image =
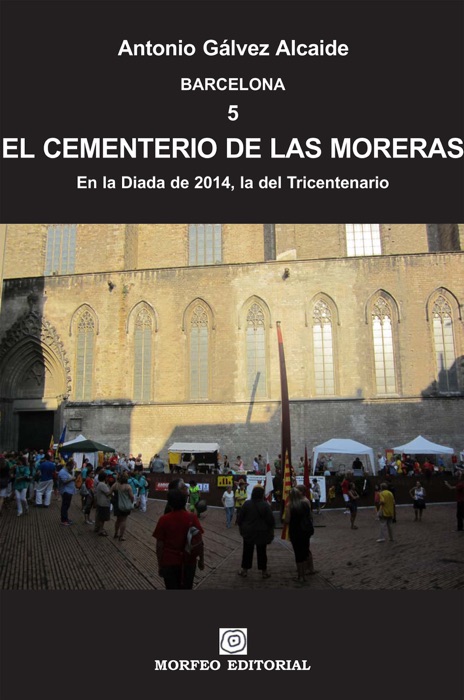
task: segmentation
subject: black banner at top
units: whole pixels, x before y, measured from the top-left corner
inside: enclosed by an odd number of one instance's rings
[[[461,2],[379,2],[2,2],[1,52],[1,219],[10,222],[65,220],[92,221],[182,222],[189,220],[317,222],[382,220],[402,222],[463,220],[463,6]]]

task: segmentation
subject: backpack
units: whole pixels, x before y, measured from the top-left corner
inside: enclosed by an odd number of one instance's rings
[[[186,542],[184,548],[184,562],[188,564],[194,564],[196,560],[203,552],[203,540],[201,531],[195,526],[192,517],[186,537]]]
[[[89,491],[84,481],[83,480],[79,490],[80,494],[83,497],[87,497],[85,496],[89,495]],[[76,482],[76,486],[77,488],[77,484]]]
[[[78,474],[75,479],[75,488],[79,490],[82,487],[83,481],[81,473],[78,473]]]
[[[197,515],[199,515],[207,510],[207,504],[205,500],[201,499],[195,504]]]

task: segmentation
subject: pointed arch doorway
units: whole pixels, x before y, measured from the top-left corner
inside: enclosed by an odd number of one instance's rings
[[[71,381],[69,365],[64,347],[54,327],[36,310],[31,310],[18,319],[6,334],[0,346],[0,447],[5,450],[38,449],[47,449],[52,435],[58,439],[63,421],[62,415],[65,401],[69,395]]]

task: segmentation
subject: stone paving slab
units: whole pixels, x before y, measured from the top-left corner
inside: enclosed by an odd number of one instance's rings
[[[291,544],[280,539],[281,530],[277,529],[274,541],[268,548],[270,579],[263,580],[256,569],[251,570],[246,580],[237,575],[241,559],[242,541],[237,527],[226,529],[224,511],[219,508],[209,508],[202,520],[205,529],[206,567],[195,579],[195,588],[209,590],[306,588],[315,589],[464,589],[464,535],[455,531],[455,504],[428,505],[422,522],[413,522],[413,511],[411,507],[398,508],[397,522],[394,526],[395,542],[377,543],[378,525],[372,508],[358,511],[357,530],[350,529],[348,516],[340,510],[326,511],[315,517],[316,531],[311,543],[317,573],[302,586],[293,580],[296,572]],[[15,504],[10,502],[0,518],[0,590],[153,590],[165,588],[158,575],[155,551],[156,542],[152,535],[156,521],[164,509],[164,502],[150,500],[145,514],[135,511],[129,516],[125,543],[113,539],[114,521],[107,524],[108,538],[94,535],[92,526],[86,525],[75,496],[69,513],[75,524],[68,528],[60,525],[60,500],[53,499],[49,509],[30,507],[28,515],[17,517]]]

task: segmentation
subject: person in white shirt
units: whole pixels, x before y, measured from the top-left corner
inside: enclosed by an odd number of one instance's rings
[[[378,470],[379,472],[386,467],[386,460],[384,456],[380,453],[379,452],[377,456],[378,458]]]
[[[234,513],[235,499],[233,491],[231,485],[228,485],[222,497],[222,502],[224,506],[226,515],[226,527],[229,528],[232,526],[233,515]]]

